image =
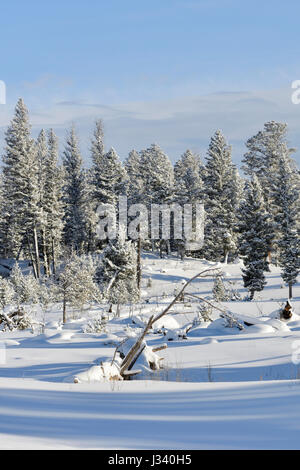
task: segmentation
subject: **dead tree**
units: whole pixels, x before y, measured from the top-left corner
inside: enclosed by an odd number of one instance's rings
[[[172,301],[161,313],[156,316],[152,315],[140,336],[131,348],[123,360],[120,369],[120,374],[123,378],[127,378],[132,368],[143,351],[145,346],[144,339],[147,334],[153,326],[155,322],[162,318],[163,316],[167,314],[174,304],[181,298],[183,293],[188,286],[197,278],[206,277],[210,275],[212,271],[219,271],[215,268],[209,268],[197,274],[187,281],[179,292]],[[134,371],[136,372],[134,375],[139,372]]]

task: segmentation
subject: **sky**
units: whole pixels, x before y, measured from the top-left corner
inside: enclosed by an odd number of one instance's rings
[[[298,48],[300,4],[297,0],[252,0],[248,2],[233,0],[114,0],[53,0],[49,2],[34,0],[2,0],[0,8],[0,42],[1,46],[0,79],[5,82],[7,90],[6,104],[0,104],[0,147],[2,153],[4,132],[12,117],[17,98],[23,97],[30,113],[33,135],[36,136],[41,128],[54,128],[59,137],[62,149],[67,129],[74,123],[77,129],[85,163],[89,164],[89,144],[95,120],[101,118],[104,124],[106,149],[113,145],[123,161],[133,147],[139,150],[155,143],[160,145],[174,163],[187,148],[199,153],[204,160],[211,135],[220,128],[232,146],[233,160],[239,165],[245,150],[244,142],[263,127],[264,122],[271,120],[287,122],[289,129],[288,137],[291,147],[300,147],[300,105],[291,103],[292,81],[300,79],[300,65]],[[300,162],[300,150],[294,156]]]

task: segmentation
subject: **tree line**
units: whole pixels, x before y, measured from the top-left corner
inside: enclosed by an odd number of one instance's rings
[[[60,161],[57,137],[52,129],[40,131],[37,139],[32,139],[28,111],[21,98],[17,103],[13,118],[6,131],[0,186],[0,256],[5,259],[30,259],[36,279],[55,277],[60,262],[71,254],[79,257],[101,253],[107,259],[96,272],[99,283],[105,278],[107,291],[113,291],[112,280],[118,278],[125,286],[127,275],[136,276],[139,269],[132,269],[138,255],[125,239],[106,244],[97,238],[97,208],[100,203],[116,205],[120,195],[127,195],[129,203],[158,204],[203,202],[205,209],[205,238],[203,248],[192,255],[214,261],[231,262],[239,256],[244,261],[243,279],[252,299],[256,291],[261,291],[266,283],[265,274],[272,262],[281,266],[282,278],[289,286],[289,297],[299,272],[299,201],[300,179],[299,170],[292,156],[294,150],[287,145],[287,124],[272,121],[265,123],[264,128],[246,142],[246,152],[242,159],[243,177],[232,161],[231,148],[221,131],[217,130],[211,139],[204,163],[198,154],[187,149],[174,166],[160,147],[155,144],[140,151],[133,149],[123,163],[113,148],[105,150],[102,120],[96,121],[90,147],[91,166],[84,168],[75,127],[68,131]],[[170,250],[182,248],[182,240],[171,240]],[[152,240],[152,249],[162,246],[164,239]],[[136,289],[131,285],[131,293]]]

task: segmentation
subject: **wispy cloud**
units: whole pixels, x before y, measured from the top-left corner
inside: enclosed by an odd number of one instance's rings
[[[42,128],[54,127],[60,138],[64,139],[66,129],[74,122],[78,130],[85,159],[89,159],[89,144],[95,120],[101,117],[104,122],[106,146],[114,146],[124,159],[132,148],[140,149],[148,146],[153,142],[160,144],[174,162],[188,146],[204,156],[211,136],[218,128],[222,129],[228,140],[232,145],[234,161],[239,163],[245,150],[244,143],[248,138],[263,127],[264,122],[271,120],[287,122],[289,129],[288,137],[292,146],[300,148],[300,136],[298,130],[300,126],[300,107],[291,103],[291,90],[288,86],[286,89],[267,91],[224,92],[170,100],[121,103],[115,106],[102,104],[95,100],[57,100],[45,110],[38,106],[29,106],[34,135]],[[13,109],[3,105],[0,109],[0,126],[2,126],[2,134],[12,115]]]

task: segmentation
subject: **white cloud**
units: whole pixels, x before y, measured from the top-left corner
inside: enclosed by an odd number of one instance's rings
[[[289,139],[291,146],[300,148],[300,138],[298,130],[300,123],[300,107],[291,103],[291,87],[286,89],[266,91],[246,92],[231,92],[225,91],[212,94],[161,101],[123,103],[111,106],[102,104],[96,100],[88,102],[84,101],[58,101],[43,109],[35,104],[32,108],[28,102],[34,135],[43,127],[47,128],[53,127],[61,138],[65,136],[65,131],[73,121],[76,125],[79,133],[85,159],[88,160],[89,139],[93,129],[93,124],[96,118],[102,118],[104,123],[107,148],[112,144],[124,159],[132,148],[142,149],[154,142],[158,143],[169,155],[174,162],[187,147],[199,152],[204,156],[211,136],[217,128],[221,128],[228,140],[232,144],[234,160],[239,163],[245,150],[244,142],[261,128],[266,121],[273,120],[287,122],[289,127]],[[0,124],[2,128],[8,124],[13,112],[12,107],[1,105],[0,110]]]

